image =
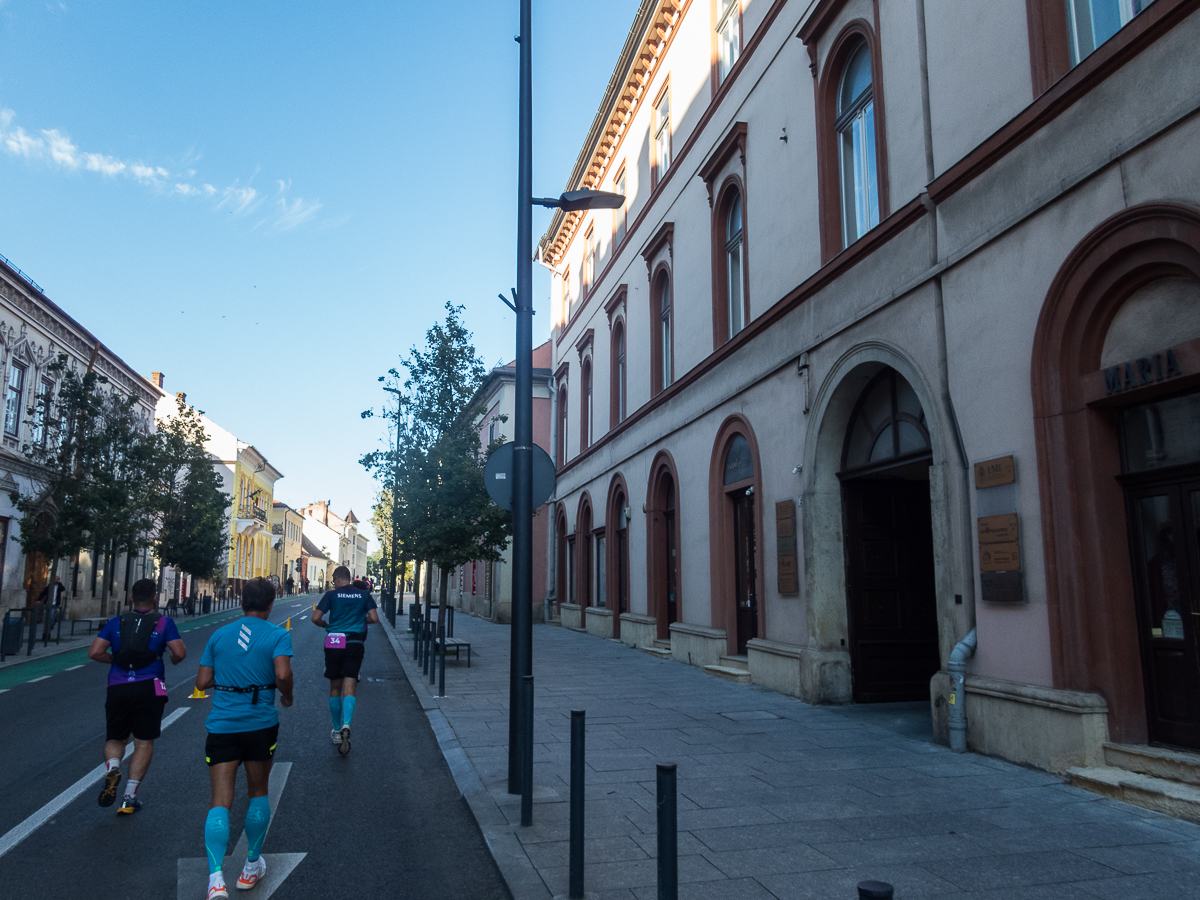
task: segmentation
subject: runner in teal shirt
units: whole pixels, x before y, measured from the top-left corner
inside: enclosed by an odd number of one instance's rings
[[[379,623],[376,605],[369,591],[352,581],[349,568],[338,565],[333,574],[334,590],[327,592],[315,608],[311,621],[326,630],[325,651],[325,676],[330,682],[329,708],[333,722],[331,741],[344,756],[350,751],[351,722],[356,703],[356,687],[364,655],[364,642],[367,636],[367,625]],[[324,618],[327,613],[330,618],[327,623]]]

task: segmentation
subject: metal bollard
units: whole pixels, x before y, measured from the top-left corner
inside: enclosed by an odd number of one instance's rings
[[[524,749],[521,755],[522,785],[521,802],[521,825],[526,828],[532,825],[533,786],[533,750],[532,741],[527,739],[532,732],[534,700],[534,676],[525,674],[522,678],[522,717],[523,721],[522,736],[522,745]]]
[[[439,680],[438,697],[445,697],[446,648],[445,641],[445,629],[443,625],[439,629],[439,642],[440,646],[439,661]]]
[[[419,652],[420,630],[421,621],[419,616],[419,612],[410,612],[410,627],[413,637],[413,661],[419,661]]]
[[[431,620],[429,630],[429,683],[431,687],[435,684],[437,669],[437,664],[438,642],[436,639],[438,626]]]
[[[423,624],[422,651],[422,658],[423,674],[428,674],[430,663],[430,623],[427,618]]]
[[[678,900],[678,850],[676,781],[677,769],[676,763],[662,763],[657,765],[658,900]]]
[[[570,798],[569,888],[568,900],[581,900],[584,896],[584,841],[585,821],[584,814],[585,792],[585,710],[572,710],[571,717]]]
[[[864,881],[859,883],[857,887],[859,900],[892,900],[894,895],[893,890],[893,885],[878,881]]]
[[[448,631],[447,633],[449,637],[454,637],[454,630],[455,612],[453,607],[448,609]]]

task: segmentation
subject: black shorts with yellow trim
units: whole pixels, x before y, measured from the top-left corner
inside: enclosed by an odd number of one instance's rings
[[[211,766],[229,762],[268,761],[273,758],[276,747],[279,729],[277,724],[269,728],[243,732],[225,733],[208,733],[205,749],[207,765]]]

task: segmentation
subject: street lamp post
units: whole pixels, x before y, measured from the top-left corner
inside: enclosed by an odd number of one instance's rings
[[[532,767],[533,732],[532,651],[533,489],[532,368],[533,208],[535,204],[568,212],[596,208],[617,208],[624,203],[623,195],[591,190],[568,192],[554,199],[532,197],[532,97],[531,0],[520,0],[520,73],[516,323],[515,392],[512,511],[513,515],[513,550],[508,793],[521,793],[521,825],[530,826],[532,815]],[[525,677],[531,680],[523,691]]]
[[[391,512],[390,547],[389,559],[390,567],[390,588],[393,606],[399,603],[396,594],[396,538],[396,529],[398,494],[398,486],[400,463],[401,420],[403,400],[402,392],[398,389],[385,386],[384,390],[397,396],[397,407],[395,424],[396,430],[396,445],[393,463],[392,506]]]

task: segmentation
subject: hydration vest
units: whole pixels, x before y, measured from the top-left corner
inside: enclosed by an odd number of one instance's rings
[[[120,616],[120,646],[117,652],[113,654],[113,663],[123,670],[130,671],[144,668],[161,659],[161,653],[155,653],[148,648],[152,635],[158,630],[157,626],[162,616],[156,611],[145,611],[131,610]]]

